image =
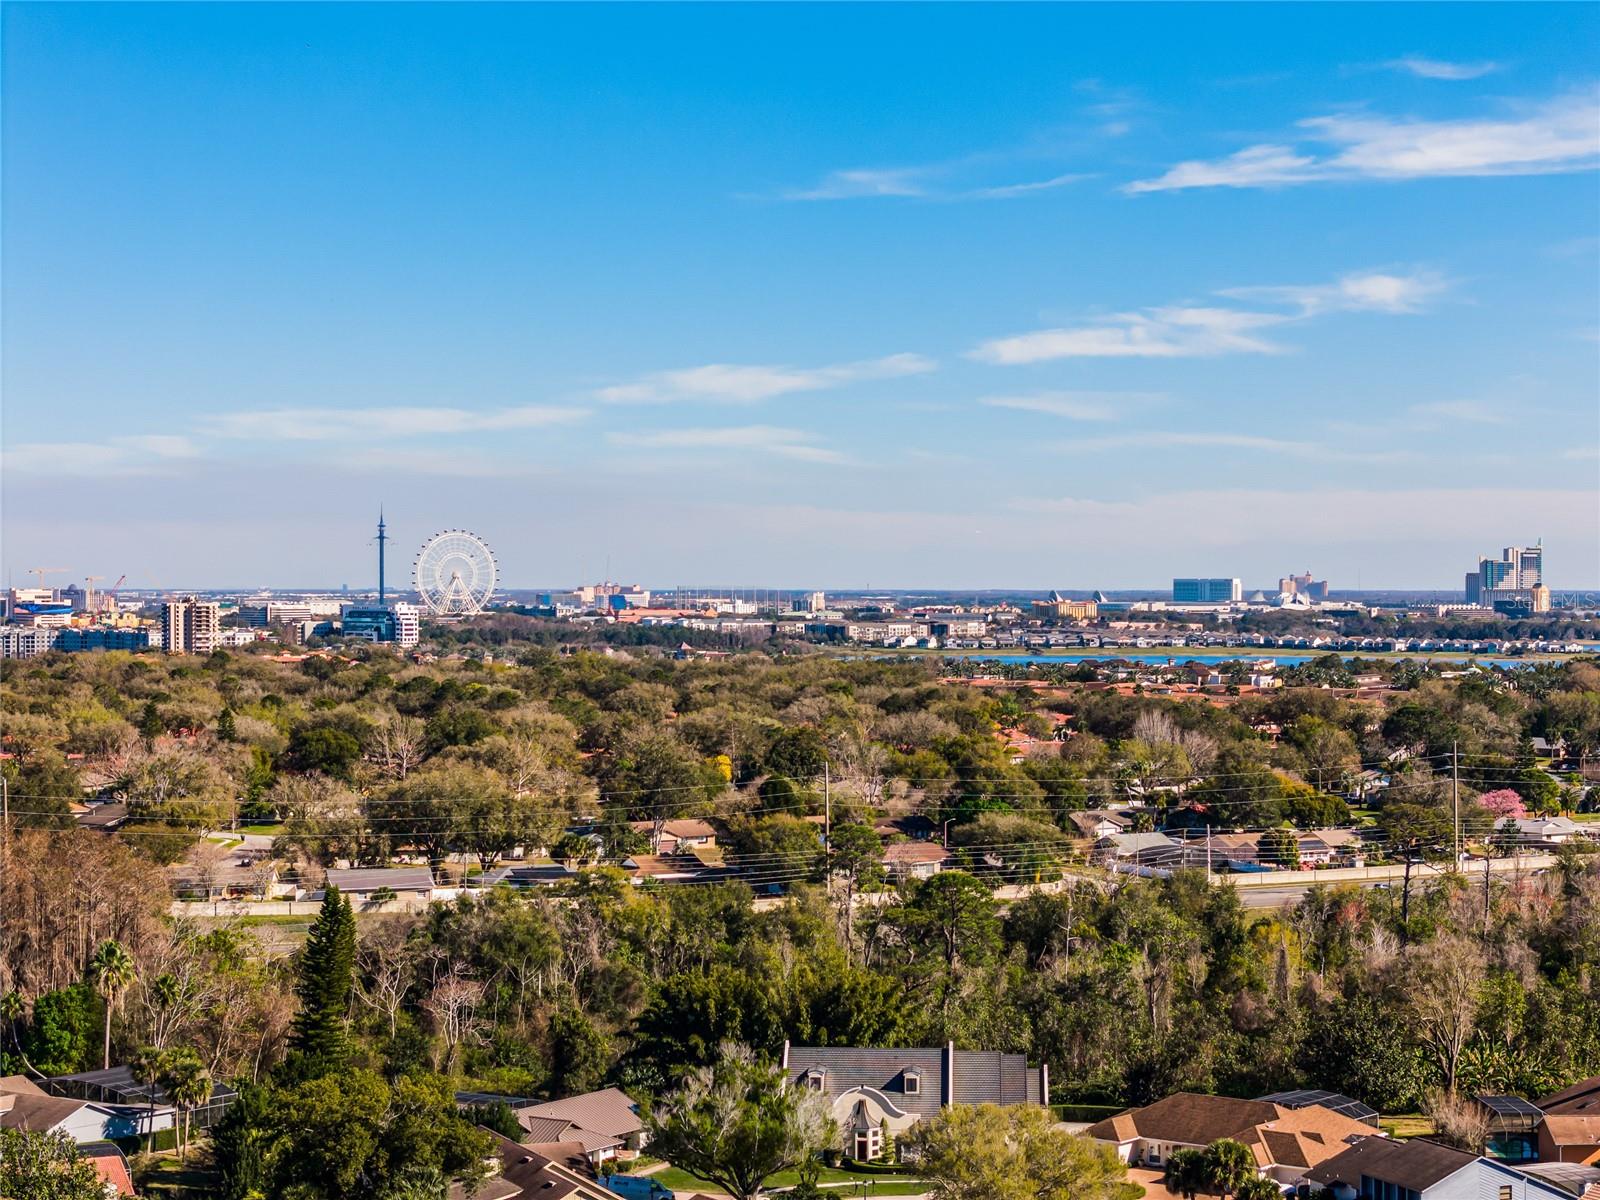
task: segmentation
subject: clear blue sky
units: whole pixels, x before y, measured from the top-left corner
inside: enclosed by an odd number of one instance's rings
[[[1240,575],[1253,587],[1307,567],[1339,586],[1456,586],[1480,553],[1543,536],[1553,584],[1600,585],[1600,12],[1595,5],[652,7],[8,4],[4,10],[4,571],[54,564],[148,586],[371,584],[370,526],[381,501],[401,556],[440,527],[470,527],[493,543],[512,586],[565,585],[597,578],[791,586],[1157,587],[1176,574]]]

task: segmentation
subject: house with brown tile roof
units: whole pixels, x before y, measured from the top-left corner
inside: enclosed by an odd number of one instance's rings
[[[950,857],[949,852],[937,844],[922,842],[900,842],[883,847],[881,862],[887,874],[897,879],[915,878],[924,879],[940,872]]]
[[[654,821],[630,821],[631,828],[652,838],[652,852],[661,855],[669,855],[701,848],[714,847],[717,843],[717,829],[709,822],[699,818],[675,818],[662,822],[658,832]]]
[[[513,1110],[525,1133],[523,1143],[529,1145],[576,1144],[587,1161],[595,1166],[608,1159],[641,1149],[644,1141],[644,1124],[638,1113],[638,1105],[619,1088],[608,1088],[554,1101],[523,1105]]]
[[[1600,1111],[1585,1113],[1545,1113],[1536,1130],[1539,1162],[1600,1163]]]
[[[535,1148],[514,1142],[498,1134],[492,1134],[499,1163],[499,1174],[482,1182],[471,1193],[470,1200],[608,1200],[616,1200],[615,1194],[601,1187],[597,1181],[570,1165],[573,1150],[582,1150],[565,1144]],[[448,1191],[449,1200],[468,1200],[467,1188],[455,1183]]]
[[[1292,1109],[1278,1103],[1190,1093],[1175,1093],[1143,1108],[1131,1109],[1089,1127],[1084,1134],[1113,1148],[1124,1162],[1161,1168],[1175,1149],[1201,1149],[1220,1139],[1236,1140],[1251,1150],[1261,1174],[1283,1184],[1295,1184],[1312,1168],[1347,1149],[1353,1140],[1372,1135],[1371,1126],[1316,1104]]]

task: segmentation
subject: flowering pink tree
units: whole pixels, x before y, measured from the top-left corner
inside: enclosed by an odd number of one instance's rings
[[[1478,804],[1493,814],[1496,820],[1506,817],[1521,819],[1526,818],[1528,814],[1521,796],[1513,789],[1499,789],[1479,795]]]

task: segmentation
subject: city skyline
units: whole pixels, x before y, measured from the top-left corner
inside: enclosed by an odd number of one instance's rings
[[[1164,588],[1174,576],[1239,576],[1252,589],[1309,566],[1335,589],[1455,589],[1480,556],[1542,537],[1555,591],[1600,587],[1600,271],[1600,13],[1549,6],[1372,9],[1356,28],[1335,9],[641,9],[619,30],[602,9],[68,6],[5,8],[4,571],[20,586],[39,561],[152,587],[372,586],[371,517],[382,501],[399,558],[443,528],[471,528],[495,546],[511,589],[603,578],[763,580],[793,588]]]

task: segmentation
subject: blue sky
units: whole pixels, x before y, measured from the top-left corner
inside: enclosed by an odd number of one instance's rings
[[[448,526],[487,537],[514,587],[595,579],[836,587],[1158,587],[1175,574],[1239,575],[1254,587],[1307,567],[1339,586],[1456,587],[1478,554],[1543,536],[1553,584],[1600,585],[1600,13],[1594,5],[651,7],[9,5],[4,8],[4,569],[20,583],[37,559],[146,586],[371,584],[370,523],[381,501],[401,550]]]

